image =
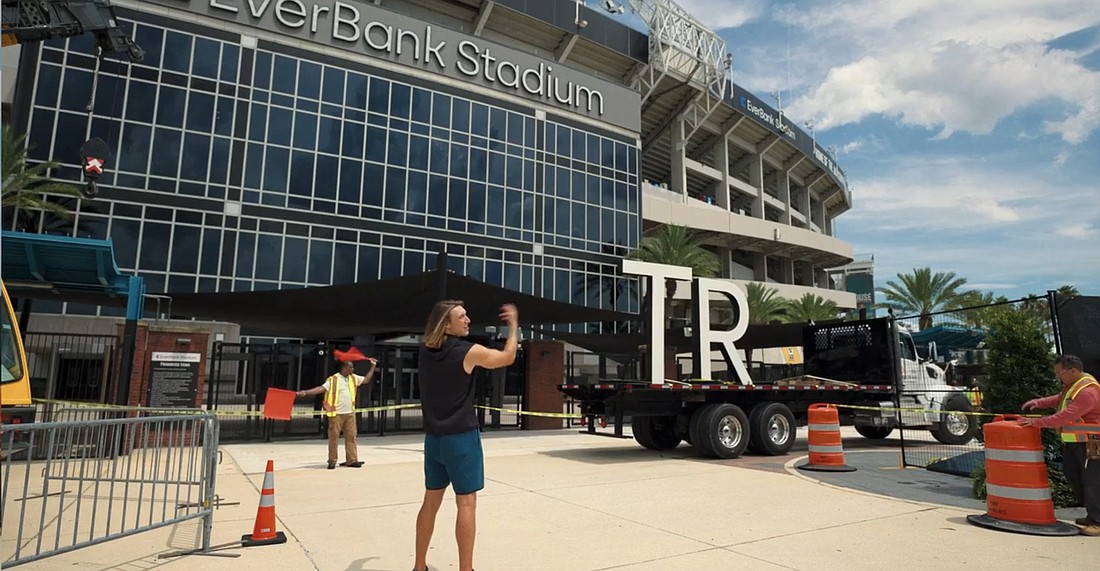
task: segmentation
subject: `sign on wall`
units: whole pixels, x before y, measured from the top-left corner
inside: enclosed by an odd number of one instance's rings
[[[153,352],[151,358],[146,405],[155,408],[193,408],[197,407],[199,372],[201,353]]]

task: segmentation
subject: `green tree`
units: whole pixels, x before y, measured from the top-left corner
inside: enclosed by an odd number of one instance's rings
[[[746,295],[748,310],[748,323],[753,324],[765,324],[785,321],[787,317],[786,310],[786,300],[778,296],[776,289],[757,282],[750,282],[746,287]],[[751,373],[752,367],[752,360],[753,348],[745,348],[746,358],[746,365]]]
[[[788,321],[795,323],[804,323],[836,319],[840,310],[834,301],[825,299],[817,294],[807,292],[800,299],[788,301],[785,306]]]
[[[993,293],[976,290],[971,290],[962,293],[959,297],[958,307],[962,312],[961,321],[966,327],[974,329],[982,329],[987,325],[991,314],[996,308],[988,307],[997,302]]]
[[[684,226],[674,225],[665,225],[656,234],[642,239],[638,247],[629,255],[633,259],[645,262],[687,267],[691,268],[694,276],[701,277],[716,277],[721,269],[717,256],[703,247],[692,230]],[[666,297],[671,300],[677,290],[677,280],[666,280]]]
[[[990,314],[989,322],[990,332],[986,339],[989,354],[985,376],[982,382],[983,404],[986,409],[1000,413],[1013,413],[1021,410],[1022,404],[1031,398],[1059,393],[1062,385],[1054,376],[1052,364],[1054,356],[1047,332],[1049,325],[1026,309],[1014,310],[1008,305]],[[1060,457],[1061,445],[1055,432],[1043,429],[1043,441],[1052,493],[1056,508],[1074,505],[1073,495],[1061,474],[1049,467],[1049,462]],[[972,475],[976,497],[984,496],[985,472],[979,468]],[[983,424],[992,421],[987,417],[982,417]]]
[[[885,287],[879,289],[886,301],[881,305],[906,313],[919,314],[919,325],[922,330],[932,326],[931,314],[938,311],[957,308],[960,295],[959,289],[966,284],[967,280],[959,277],[953,272],[933,272],[929,267],[915,268],[911,274],[897,274],[897,280],[889,280]]]
[[[65,219],[71,218],[71,212],[68,206],[51,199],[48,195],[55,195],[63,197],[80,197],[79,188],[70,184],[51,181],[47,175],[50,170],[59,167],[60,163],[53,161],[44,162],[28,168],[26,139],[26,135],[16,135],[11,126],[6,124],[2,128],[0,147],[2,154],[2,171],[0,175],[2,182],[2,207],[19,210],[50,214]]]

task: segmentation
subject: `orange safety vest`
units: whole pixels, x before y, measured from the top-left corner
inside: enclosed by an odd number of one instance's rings
[[[1089,424],[1078,419],[1072,423],[1060,428],[1061,440],[1068,443],[1085,442],[1091,438],[1100,438],[1100,424]],[[1086,374],[1067,389],[1062,395],[1058,408],[1059,412],[1064,411],[1081,391],[1090,386],[1100,390],[1100,382],[1090,375]]]
[[[329,388],[326,392],[324,398],[324,402],[330,406],[331,410],[326,410],[325,415],[329,417],[336,417],[336,403],[338,388],[336,384],[340,376],[338,373],[329,377]],[[357,376],[353,373],[346,378],[348,384],[348,388],[353,410],[354,410],[356,402],[357,383],[355,377]]]

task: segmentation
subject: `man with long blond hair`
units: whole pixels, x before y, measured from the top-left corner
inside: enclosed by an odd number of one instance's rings
[[[414,571],[427,570],[426,559],[437,515],[447,487],[452,486],[456,494],[457,514],[455,531],[459,556],[459,571],[473,571],[473,551],[476,529],[476,493],[484,487],[484,464],[479,424],[474,407],[474,385],[471,374],[475,367],[493,369],[511,365],[515,360],[517,348],[518,313],[515,305],[507,304],[500,308],[500,318],[508,327],[508,338],[503,350],[491,349],[462,339],[469,334],[470,321],[462,301],[448,300],[436,303],[428,318],[419,355],[419,374],[423,415],[425,426],[424,454],[425,496],[417,517]]]

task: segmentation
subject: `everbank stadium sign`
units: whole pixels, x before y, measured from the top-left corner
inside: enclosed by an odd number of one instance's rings
[[[192,11],[254,27],[366,54],[441,75],[471,81],[496,90],[505,91],[635,130],[639,127],[638,94],[624,87],[600,80],[565,66],[541,60],[535,56],[389,11],[369,3],[334,0],[152,0],[161,5],[187,8]]]

